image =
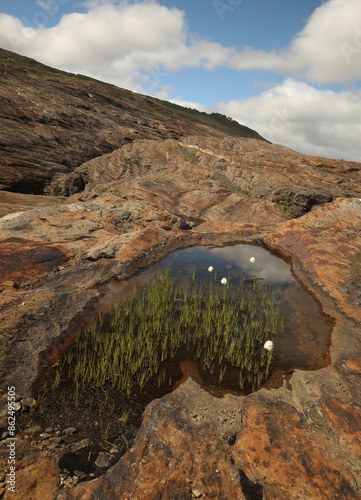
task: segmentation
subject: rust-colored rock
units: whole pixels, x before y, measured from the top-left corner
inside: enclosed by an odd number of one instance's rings
[[[21,88],[12,85],[22,71],[7,66],[8,78],[4,87],[24,109],[22,117],[19,105],[2,111],[13,115],[18,127],[1,133],[8,170],[3,169],[2,182],[6,188],[20,191],[24,181],[62,195],[74,194],[69,199],[49,197],[49,206],[43,206],[44,198],[4,198],[0,208],[7,215],[0,220],[0,261],[2,270],[0,322],[2,345],[0,377],[3,386],[16,384],[18,395],[27,395],[43,364],[61,351],[69,335],[82,327],[101,306],[100,284],[129,277],[178,249],[197,244],[260,243],[284,257],[333,325],[327,366],[315,371],[295,370],[282,388],[264,389],[246,397],[226,396],[220,400],[203,391],[194,372],[171,394],[150,404],[132,448],[100,478],[60,493],[62,499],[130,498],[137,499],[210,497],[223,499],[264,498],[275,500],[361,499],[361,400],[360,387],[361,319],[360,270],[361,164],[310,157],[254,139],[229,137],[198,124],[187,125],[159,106],[149,122],[149,133],[143,128],[151,103],[107,85],[110,97],[89,87],[99,84],[83,80],[81,89],[71,76],[26,72]],[[46,454],[23,445],[25,459],[19,450],[19,491],[28,498],[57,498],[56,459],[50,457],[45,469]],[[25,126],[29,128],[29,142],[36,132],[38,140],[21,148],[10,133],[23,137]],[[31,104],[30,97],[38,100],[52,117],[43,114]],[[55,148],[55,122],[64,133]],[[43,102],[51,85],[56,98]],[[79,130],[66,136],[65,122]],[[1,451],[1,464],[6,469],[6,454]],[[136,111],[140,101],[150,106]],[[116,125],[120,109],[123,121]],[[89,108],[81,107],[87,99]],[[117,114],[115,122],[109,113]]]
[[[29,210],[35,208],[39,206],[46,207],[52,205],[58,205],[62,202],[62,198],[58,196],[49,196],[33,195],[16,193],[12,193],[4,191],[1,191],[0,202],[0,218],[8,214]],[[65,196],[63,200],[66,200]]]
[[[290,255],[294,256],[294,261],[299,263],[308,274],[310,279],[321,287],[323,291],[333,298],[335,302],[335,307],[339,307],[345,313],[358,322],[361,322],[361,291],[359,285],[361,276],[360,267],[361,257],[359,220],[361,216],[361,199],[340,199],[322,209],[306,214],[303,218],[287,222],[274,233],[265,236],[265,242],[271,246]]]
[[[16,442],[16,446],[15,493],[8,490],[9,484],[6,484],[3,499],[8,500],[15,498],[22,498],[32,500],[54,500],[60,492],[59,479],[59,470],[58,465],[59,455],[56,453],[44,452],[29,445],[29,443],[23,440],[18,438]],[[7,447],[7,441],[2,441],[0,448],[0,461],[3,471],[7,474],[9,470],[7,464],[9,456],[9,450]]]
[[[291,217],[298,217],[321,205],[341,196],[345,197],[361,195],[361,177],[358,163],[334,161],[331,168],[330,160],[325,160],[320,170],[315,164],[317,159],[297,153],[287,148],[253,139],[215,138],[195,136],[190,136],[181,140],[151,141],[135,141],[110,154],[87,162],[67,177],[67,183],[79,175],[87,179],[86,190],[96,196],[108,190],[124,197],[135,197],[158,203],[174,212],[197,221],[221,221],[235,224],[254,223],[264,227],[281,222]],[[60,192],[64,191],[62,181],[52,188]],[[351,178],[347,171],[353,167],[355,171]]]
[[[300,413],[294,408],[280,401],[270,401],[259,404],[256,398],[251,398],[245,409],[245,423],[232,450],[236,465],[241,468],[252,481],[261,480],[264,488],[264,498],[281,500],[302,499],[356,499],[360,497],[356,478],[349,467],[346,447],[338,444],[333,437],[333,429],[326,418],[321,425],[322,409],[316,404],[312,409]]]
[[[223,399],[214,399],[194,382],[189,379],[174,392],[159,400],[153,401],[146,410],[142,427],[131,450],[100,479],[79,485],[73,490],[61,494],[59,500],[81,499],[85,500],[96,499],[103,495],[107,498],[152,500],[156,498],[180,498],[186,500],[194,498],[192,491],[199,490],[204,497],[222,500],[237,499],[241,500],[245,498],[240,484],[238,468],[231,462],[229,440],[237,428],[237,423],[240,417],[240,410],[237,396],[228,396]]]
[[[39,277],[43,273],[52,271],[62,265],[68,260],[66,255],[59,245],[49,245],[40,241],[32,241],[19,238],[10,238],[0,242],[0,278],[2,282],[22,280],[28,280],[33,276]]]
[[[181,384],[182,384],[189,378],[191,378],[200,385],[204,384],[201,377],[196,363],[192,361],[184,361],[180,363],[180,367],[183,375],[181,379],[177,381],[175,385],[174,384],[174,389],[178,388]]]

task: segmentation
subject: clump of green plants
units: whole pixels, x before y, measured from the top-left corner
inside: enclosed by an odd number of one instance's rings
[[[84,333],[78,337],[73,347],[67,353],[62,363],[53,377],[52,389],[55,390],[63,378],[74,380],[76,395],[80,392],[83,386],[90,384],[100,388],[106,384],[130,397],[134,390],[142,390],[149,379],[157,376],[159,385],[168,379],[161,363],[169,357],[173,358],[180,347],[195,352],[203,367],[211,373],[218,366],[220,383],[229,365],[239,370],[239,386],[254,391],[269,377],[274,352],[272,343],[283,330],[283,320],[280,316],[279,302],[280,292],[264,285],[261,279],[255,278],[246,283],[242,280],[232,287],[227,279],[217,280],[216,273],[211,273],[209,282],[199,283],[194,272],[190,289],[176,287],[171,274],[171,270],[167,269],[156,276],[141,293],[135,289],[128,300],[116,302],[109,318],[105,320],[101,317],[90,325]]]
[[[291,202],[287,199],[283,198],[285,199],[278,200],[277,202],[280,206],[283,212],[290,215],[292,214],[292,207]]]

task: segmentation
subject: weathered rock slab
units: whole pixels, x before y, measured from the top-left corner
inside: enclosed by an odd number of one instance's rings
[[[241,410],[239,397],[229,395],[222,399],[215,399],[199,387],[193,380],[189,379],[175,391],[162,399],[153,401],[146,409],[143,423],[132,449],[114,466],[103,476],[97,480],[79,485],[73,490],[61,494],[58,500],[75,499],[95,499],[104,494],[104,498],[133,499],[179,498],[192,500],[195,491],[199,491],[202,497],[228,500],[232,498],[244,499],[238,469],[232,462],[229,441],[238,428]]]
[[[272,147],[250,140],[189,137],[181,144],[177,141],[139,141],[80,167],[88,183],[83,194],[72,196],[69,202],[7,215],[0,220],[2,285],[1,332],[2,338],[1,381],[16,385],[21,396],[27,394],[44,361],[57,356],[66,343],[66,338],[84,325],[96,311],[101,297],[100,285],[115,278],[120,280],[131,276],[175,250],[198,244],[243,242],[263,244],[290,262],[295,273],[333,322],[328,366],[317,371],[296,371],[280,389],[263,389],[245,398],[227,397],[220,399],[212,397],[190,378],[164,399],[153,401],[146,410],[143,423],[132,448],[100,478],[61,493],[62,498],[192,498],[201,495],[212,498],[241,498],[298,499],[360,499],[361,411],[360,388],[361,318],[359,278],[361,247],[358,169],[350,176],[348,163],[304,157],[279,146]],[[20,488],[27,482],[33,486],[23,490],[29,499],[41,493],[40,485],[32,479],[39,466],[39,475],[53,495],[59,491],[55,462],[49,463],[49,475],[45,471],[45,452],[39,451],[33,468],[19,460]],[[325,198],[315,196],[322,183]],[[102,186],[105,171],[109,177]]]

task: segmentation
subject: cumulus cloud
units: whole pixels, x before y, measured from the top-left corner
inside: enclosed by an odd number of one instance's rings
[[[88,12],[64,15],[56,26],[46,28],[46,11],[43,11],[39,25],[27,30],[17,18],[0,13],[0,44],[5,48],[31,56],[51,65],[101,78],[122,86],[131,86],[133,90],[141,90],[142,72],[170,71],[175,72],[187,67],[194,67],[212,70],[221,66],[236,70],[261,70],[321,83],[352,83],[361,78],[361,0],[330,0],[324,3],[313,12],[302,31],[297,34],[290,45],[282,51],[263,51],[247,47],[239,51],[208,40],[193,36],[188,32],[184,11],[159,5],[154,1],[133,2],[114,0],[86,0]],[[48,11],[55,6],[54,0],[38,0],[38,4]]]
[[[293,80],[289,78],[280,85],[263,92],[260,96],[244,100],[219,103],[211,109],[227,115],[256,130],[264,137],[272,142],[279,143],[306,154],[357,161],[361,161],[359,141],[361,134],[361,90],[344,91],[337,93],[330,90],[320,90],[306,83]]]
[[[322,83],[340,83],[357,81],[361,75],[361,2],[357,0],[331,0],[315,10],[304,29],[299,33],[292,43],[286,58],[299,76]]]
[[[198,67],[210,70],[224,63],[234,51],[214,42],[188,36],[184,12],[176,8],[168,8],[151,1],[142,3],[114,2],[97,0],[90,2],[88,13],[75,13],[64,15],[56,26],[48,28],[44,26],[25,28],[19,19],[4,14],[0,14],[0,46],[36,58],[47,64],[78,73],[84,73],[135,90],[141,91],[143,82],[147,79],[149,74],[156,76],[156,81],[162,84],[161,74],[164,70],[175,72],[185,67]]]
[[[250,70],[248,69],[271,71],[320,83],[353,83],[360,79],[361,75],[361,2],[357,0],[330,0],[316,9],[308,20],[304,29],[296,35],[289,47],[279,52],[269,52],[247,48],[235,55],[232,61],[232,67],[239,70]]]

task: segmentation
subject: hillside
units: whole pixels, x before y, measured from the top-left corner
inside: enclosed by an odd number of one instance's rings
[[[1,153],[0,168],[0,189],[12,192],[41,195],[48,192],[49,183],[60,174],[69,173],[85,161],[109,152],[137,139],[155,139],[178,138],[191,134],[221,136],[225,134],[242,137],[248,137],[264,140],[256,132],[222,115],[203,113],[129,91],[85,76],[72,74],[49,67],[28,58],[0,49],[0,149]]]

